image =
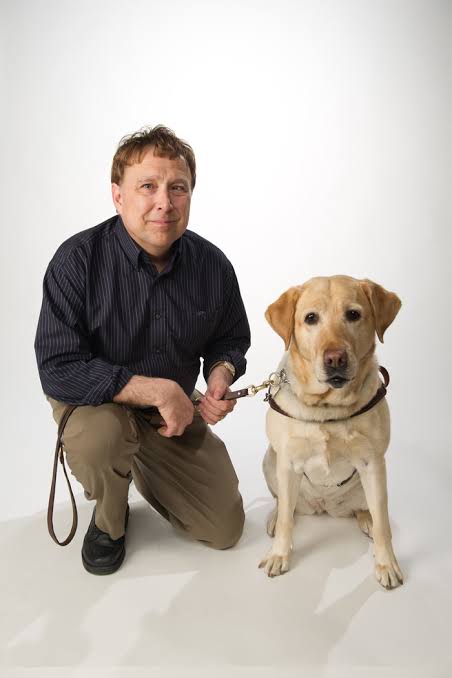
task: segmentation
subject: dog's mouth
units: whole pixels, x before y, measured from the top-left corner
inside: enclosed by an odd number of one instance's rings
[[[349,380],[339,375],[334,375],[336,376],[331,377],[325,381],[329,384],[329,385],[336,389],[339,389],[343,387]]]

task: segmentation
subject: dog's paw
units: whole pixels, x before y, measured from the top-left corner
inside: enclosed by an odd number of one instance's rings
[[[390,590],[395,588],[403,584],[403,576],[400,568],[395,558],[390,560],[390,562],[386,564],[376,563],[375,568],[375,575],[377,580],[385,589]]]
[[[369,539],[373,540],[373,523],[371,515],[367,509],[362,511],[356,511],[356,517],[359,527],[364,534],[369,537]]]
[[[268,517],[267,522],[267,534],[271,537],[273,538],[275,534],[275,530],[276,526],[278,512],[276,506],[271,512]]]
[[[289,569],[289,564],[290,554],[286,554],[282,555],[278,554],[275,554],[271,552],[265,556],[259,564],[259,568],[265,568],[265,573],[270,577],[274,577],[286,573]]]

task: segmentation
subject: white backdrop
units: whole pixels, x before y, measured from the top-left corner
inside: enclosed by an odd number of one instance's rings
[[[284,346],[263,319],[265,308],[285,289],[314,275],[342,273],[371,278],[399,294],[404,306],[377,354],[391,372],[390,403],[394,428],[389,460],[392,481],[412,473],[411,454],[424,465],[437,464],[450,479],[450,383],[451,377],[449,260],[451,255],[452,61],[451,56],[452,2],[403,0],[250,1],[120,1],[17,0],[1,3],[2,75],[1,125],[2,255],[2,471],[1,519],[30,514],[46,506],[56,429],[38,379],[33,347],[44,271],[57,246],[72,234],[112,216],[109,179],[110,161],[120,138],[146,124],[166,124],[195,148],[199,178],[193,198],[190,227],[222,247],[235,266],[250,319],[253,343],[248,355],[248,372],[239,385],[260,382],[277,364]],[[265,445],[264,426],[265,406],[260,399],[240,402],[233,415],[216,429],[227,441],[247,502],[266,492],[260,466]],[[62,487],[57,497],[67,498]]]

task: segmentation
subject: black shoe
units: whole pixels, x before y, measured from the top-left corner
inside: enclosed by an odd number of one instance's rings
[[[95,524],[95,509],[94,509],[89,527],[85,536],[82,549],[82,561],[86,570],[92,574],[103,575],[111,574],[118,570],[124,560],[125,554],[125,535],[115,540],[111,539],[108,533],[101,531]],[[127,529],[129,514],[129,506],[127,506],[125,521],[125,529]]]

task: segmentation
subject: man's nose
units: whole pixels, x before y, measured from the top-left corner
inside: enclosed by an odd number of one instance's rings
[[[169,190],[163,187],[158,191],[156,198],[157,207],[160,209],[164,209],[167,210],[172,208],[171,198]]]
[[[327,349],[324,353],[323,359],[325,368],[336,369],[346,369],[348,362],[347,354],[345,349]]]

